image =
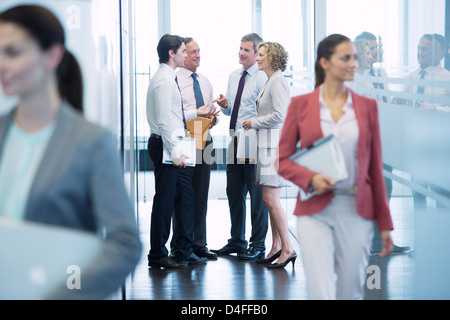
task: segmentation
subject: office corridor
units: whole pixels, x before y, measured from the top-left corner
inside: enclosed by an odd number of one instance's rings
[[[191,266],[182,270],[168,270],[148,268],[147,263],[147,255],[149,248],[149,225],[151,210],[151,202],[139,203],[139,220],[144,250],[139,264],[134,275],[128,281],[126,291],[126,298],[132,300],[242,300],[246,301],[255,300],[302,300],[307,299],[306,286],[301,257],[301,251],[295,238],[296,218],[291,214],[295,199],[287,199],[284,203],[289,219],[289,226],[292,232],[291,239],[298,255],[294,269],[291,263],[285,269],[269,270],[266,266],[257,264],[252,261],[243,261],[234,256],[220,257],[217,261],[208,261],[207,265]],[[411,299],[413,292],[412,288],[414,275],[414,250],[408,253],[395,253],[387,258],[381,258],[373,254],[370,259],[370,265],[377,265],[381,273],[380,288],[369,289],[366,285],[366,300],[404,300]],[[391,202],[391,207],[395,230],[392,234],[395,244],[414,247],[414,227],[415,221],[412,197],[392,197]],[[229,237],[230,224],[229,219],[228,204],[226,200],[210,200],[208,216],[208,248],[213,249],[221,248],[226,242]],[[271,239],[271,233],[269,228],[266,244],[266,248],[270,251]],[[250,222],[247,218],[247,235],[249,232]]]

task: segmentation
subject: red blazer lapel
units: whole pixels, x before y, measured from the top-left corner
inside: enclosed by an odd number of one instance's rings
[[[349,89],[352,95],[353,106],[357,120],[359,128],[358,151],[358,162],[360,163],[365,152],[365,147],[367,144],[369,126],[368,115],[368,110],[363,102],[358,95],[353,92],[353,91]]]
[[[309,97],[307,103],[307,107],[306,109],[308,113],[305,116],[306,125],[305,128],[308,128],[302,138],[302,149],[311,146],[315,142],[320,139],[324,137],[321,127],[320,110],[319,98],[320,92],[320,88],[317,88]]]

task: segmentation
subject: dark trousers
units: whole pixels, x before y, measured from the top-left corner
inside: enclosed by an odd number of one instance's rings
[[[210,183],[211,169],[211,165],[214,161],[215,155],[211,138],[206,141],[205,150],[197,150],[197,156],[196,154],[197,163],[195,167],[187,167],[188,174],[194,191],[194,216],[193,221],[194,225],[193,240],[194,249],[197,247],[205,247],[207,244],[207,232],[206,219],[208,207],[208,200]],[[171,250],[175,252],[174,242],[176,239],[178,224],[176,218],[174,218],[173,225],[174,235],[171,244]]]
[[[246,211],[246,201],[247,193],[250,193],[251,205],[251,220],[252,228],[250,241],[250,245],[257,249],[265,250],[265,240],[268,228],[268,210],[263,201],[262,190],[260,186],[256,185],[256,165],[245,161],[245,163],[238,163],[236,156],[236,138],[234,138],[229,147],[234,149],[234,164],[227,163],[227,186],[226,190],[229,203],[231,222],[231,237],[228,241],[228,245],[244,249],[247,249],[248,242],[245,239]]]
[[[194,193],[188,173],[186,168],[176,168],[175,166],[162,164],[163,150],[162,139],[151,137],[148,144],[148,149],[150,157],[154,165],[155,187],[155,195],[153,201],[150,232],[150,249],[149,256],[154,259],[162,258],[168,255],[166,244],[169,239],[172,216],[176,217],[178,227],[177,232],[176,241],[173,243],[177,250],[176,258],[179,260],[185,260],[191,255],[192,251],[193,216],[194,208]]]
[[[382,249],[382,241],[381,234],[379,230],[376,222],[374,222],[375,227],[374,228],[374,234],[372,242],[372,249],[376,251],[381,251]],[[388,198],[388,202],[390,200],[392,193],[393,186],[392,185],[392,180],[387,178],[385,178],[386,189]],[[392,168],[390,171],[392,172]]]

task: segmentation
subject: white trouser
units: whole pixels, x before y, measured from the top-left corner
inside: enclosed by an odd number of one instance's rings
[[[371,244],[373,235],[374,222],[360,217],[356,211],[355,196],[343,195],[337,195],[322,212],[309,216],[298,216],[298,237],[306,279],[309,299],[315,300],[326,299],[332,300],[336,299],[355,300],[364,298],[364,288]]]

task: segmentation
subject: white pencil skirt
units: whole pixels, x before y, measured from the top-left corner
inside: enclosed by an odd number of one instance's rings
[[[316,300],[332,300],[336,299],[355,300],[364,299],[364,288],[367,275],[366,271],[368,263],[374,228],[374,222],[363,218],[356,212],[355,196],[343,195],[333,196],[332,202],[322,212],[309,216],[299,216],[297,222],[298,236],[304,268],[309,299]]]
[[[256,184],[263,186],[270,186],[278,188],[291,186],[283,177],[281,177],[277,172],[275,162],[277,158],[277,148],[258,148],[258,158],[257,167]]]

